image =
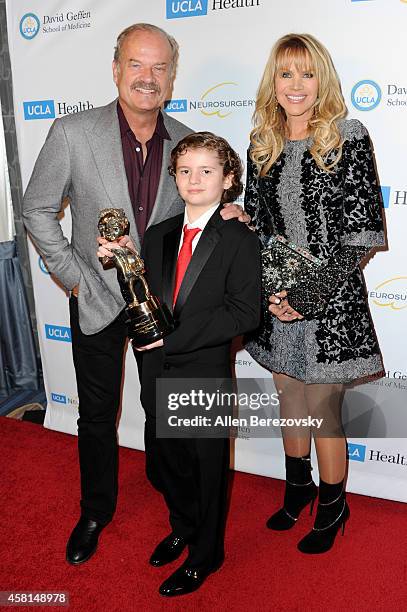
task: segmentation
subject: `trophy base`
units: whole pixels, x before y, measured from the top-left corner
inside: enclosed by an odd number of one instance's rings
[[[174,323],[172,315],[166,304],[159,304],[153,296],[151,299],[137,305],[127,307],[125,311],[127,316],[128,334],[130,338],[135,346],[144,346],[150,344],[163,338],[174,330]]]

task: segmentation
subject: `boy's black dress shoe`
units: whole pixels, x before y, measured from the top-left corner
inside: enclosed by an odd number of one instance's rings
[[[105,525],[99,523],[82,516],[73,530],[67,544],[66,555],[66,560],[71,564],[75,565],[80,564],[88,560],[93,555],[97,548],[99,534],[103,529]]]
[[[150,564],[156,567],[162,566],[176,560],[182,553],[186,545],[185,540],[181,537],[176,536],[173,532],[158,544],[150,558]]]
[[[190,568],[186,565],[182,565],[166,580],[162,583],[159,589],[159,593],[164,596],[169,597],[184,595],[196,591],[203,583],[208,576],[219,569],[220,565],[217,566],[211,569],[198,569]]]

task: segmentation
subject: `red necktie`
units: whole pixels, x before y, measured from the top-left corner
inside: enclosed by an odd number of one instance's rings
[[[179,252],[176,266],[175,285],[173,299],[173,306],[175,305],[182,281],[192,256],[192,244],[194,237],[202,230],[199,228],[188,229],[186,224],[183,229],[184,234],[182,246]]]

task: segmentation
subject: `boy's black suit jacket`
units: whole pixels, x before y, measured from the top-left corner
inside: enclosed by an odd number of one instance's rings
[[[155,381],[157,377],[174,378],[208,378],[231,377],[230,354],[231,342],[233,338],[256,328],[260,321],[260,307],[261,285],[260,243],[256,235],[236,219],[224,221],[220,215],[221,205],[211,217],[203,231],[184,277],[173,312],[177,328],[164,339],[164,347],[143,352],[141,371],[141,400],[148,416],[155,416]],[[149,228],[145,235],[141,255],[145,262],[147,280],[152,293],[172,310],[172,304],[176,265],[184,218],[183,213]]]

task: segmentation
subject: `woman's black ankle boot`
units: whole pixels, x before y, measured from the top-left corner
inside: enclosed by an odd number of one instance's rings
[[[312,531],[305,536],[298,544],[298,549],[302,552],[308,554],[317,554],[327,552],[332,548],[338,531],[342,528],[342,536],[344,532],[345,523],[348,519],[350,514],[349,508],[346,502],[346,497],[344,487],[344,481],[334,484],[328,484],[320,479],[319,499],[315,521]]]
[[[311,514],[314,502],[317,495],[317,488],[311,476],[311,470],[310,455],[303,457],[293,457],[285,455],[286,475],[286,485],[284,499],[284,506],[269,518],[266,524],[269,529],[280,531],[288,530],[295,524],[302,510],[311,502]]]

